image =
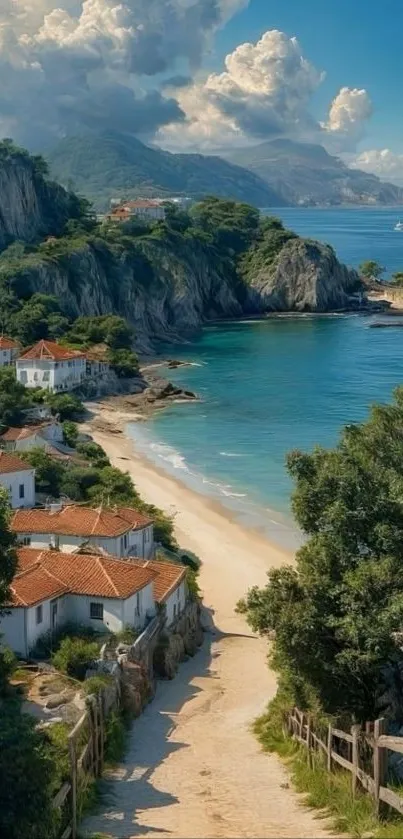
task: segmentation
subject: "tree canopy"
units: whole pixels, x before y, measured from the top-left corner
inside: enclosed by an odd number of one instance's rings
[[[291,687],[294,699],[307,706],[315,699],[326,712],[343,714],[359,721],[374,718],[380,711],[381,696],[384,691],[385,667],[389,669],[398,685],[403,657],[397,638],[403,627],[403,566],[401,559],[403,539],[403,388],[396,390],[394,405],[374,406],[367,423],[345,427],[337,446],[330,450],[318,448],[310,455],[295,451],[288,456],[288,469],[297,484],[292,501],[296,519],[308,538],[297,554],[297,566],[270,570],[268,583],[264,589],[253,588],[239,605],[253,628],[264,634],[276,632],[272,658],[284,681]]]
[[[382,276],[385,272],[385,268],[378,262],[373,260],[363,261],[359,267],[359,272],[365,279],[369,280],[374,279],[380,281]]]

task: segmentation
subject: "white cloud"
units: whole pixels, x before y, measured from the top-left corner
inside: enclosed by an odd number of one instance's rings
[[[277,30],[272,30],[265,33],[258,42],[240,44],[225,60],[225,70],[221,73],[214,73],[177,93],[177,99],[187,118],[186,126],[165,126],[159,133],[159,139],[167,147],[173,148],[177,146],[211,148],[227,144],[242,144],[278,136],[285,136],[324,143],[335,151],[354,146],[363,133],[366,120],[371,116],[372,108],[368,93],[362,89],[343,87],[331,104],[327,122],[319,123],[313,118],[309,110],[312,97],[326,75],[318,70],[304,57],[297,39]]]
[[[353,168],[357,168],[375,174],[382,179],[403,182],[403,154],[394,153],[389,148],[382,149],[366,150],[357,155],[349,164]]]

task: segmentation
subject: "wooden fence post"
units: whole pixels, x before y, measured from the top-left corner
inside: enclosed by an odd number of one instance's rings
[[[76,839],[77,835],[77,758],[74,738],[69,738],[69,750],[71,774],[71,793],[72,815],[72,826],[71,839]]]
[[[310,769],[312,765],[311,746],[311,716],[308,712],[307,717],[307,730],[306,734],[307,754],[307,760],[308,766]]]
[[[374,777],[374,791],[376,814],[379,815],[380,807],[380,798],[379,793],[380,787],[385,784],[387,772],[387,750],[377,744],[379,736],[386,733],[387,726],[385,718],[382,718],[375,721],[374,726],[374,746],[373,755]]]
[[[332,727],[330,723],[328,726],[327,749],[327,769],[329,773],[332,771],[332,755],[331,757],[332,749],[332,742],[333,738],[332,733]]]
[[[358,748],[359,734],[361,727],[357,724],[351,727],[352,743],[352,762],[353,766],[352,773],[352,794],[354,798],[357,792],[358,778],[357,771],[359,767],[359,755]]]
[[[104,740],[105,736],[104,717],[104,693],[102,689],[99,695],[99,719],[100,741],[99,755],[100,759],[100,774],[102,773],[104,762]]]

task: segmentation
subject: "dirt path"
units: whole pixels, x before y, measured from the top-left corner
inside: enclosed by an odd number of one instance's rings
[[[87,835],[98,832],[119,839],[134,837],[165,837],[193,839],[244,837],[291,837],[330,837],[324,825],[303,807],[298,797],[289,787],[286,772],[276,757],[263,754],[250,730],[250,723],[264,708],[275,691],[275,678],[266,665],[267,644],[251,634],[243,619],[234,614],[234,605],[250,585],[264,583],[266,568],[285,562],[286,557],[261,538],[244,529],[172,479],[136,458],[126,464],[145,498],[167,509],[178,509],[177,526],[180,543],[196,552],[204,561],[200,581],[204,594],[207,631],[204,645],[196,657],[182,665],[174,681],[159,684],[156,698],[132,727],[127,757],[106,785],[107,797],[100,813],[89,818],[82,827]],[[99,433],[96,437],[116,464],[122,466],[121,457],[131,455],[131,444]]]

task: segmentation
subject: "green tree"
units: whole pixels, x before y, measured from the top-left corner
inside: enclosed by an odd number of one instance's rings
[[[139,370],[138,357],[134,352],[128,349],[118,349],[112,350],[108,350],[107,359],[118,378],[128,378],[137,377]]]
[[[394,284],[401,286],[403,285],[403,272],[397,272],[392,275],[392,280]]]
[[[15,424],[19,424],[23,418],[23,411],[30,406],[30,398],[25,387],[16,380],[15,370],[10,367],[4,367],[0,369],[0,426],[6,427]]]
[[[52,801],[56,788],[57,776],[54,763],[51,758],[46,736],[37,729],[37,722],[33,717],[20,713],[19,705],[3,704],[0,719],[0,835],[6,839],[56,839],[60,825],[60,815],[53,809]]]
[[[22,458],[28,462],[35,470],[35,486],[37,492],[48,493],[54,497],[58,497],[61,492],[61,486],[65,471],[65,465],[44,451],[44,449],[38,447],[20,453]]]
[[[380,281],[382,276],[385,272],[385,268],[381,266],[378,262],[372,260],[368,260],[363,262],[359,267],[359,272],[361,276],[368,280],[374,279]]]
[[[69,393],[59,394],[55,393],[51,393],[46,396],[46,401],[50,408],[54,416],[58,416],[61,421],[68,420],[79,420],[82,418],[84,409],[82,404],[76,395]]]
[[[76,448],[79,434],[77,424],[68,419],[63,422],[63,435],[65,443],[72,448]]]
[[[94,503],[103,503],[107,505],[124,505],[129,506],[135,504],[138,497],[136,493],[129,473],[124,473],[120,470],[111,466],[107,466],[98,471],[100,481],[89,490],[88,495]]]
[[[56,669],[78,680],[84,680],[85,674],[91,663],[98,658],[99,652],[99,644],[95,641],[90,641],[83,638],[75,637],[67,637],[62,640],[59,648],[52,658],[52,662]]]
[[[10,585],[15,574],[17,566],[16,541],[15,535],[10,529],[11,510],[9,504],[8,495],[5,489],[0,486],[0,616],[3,614],[4,608],[10,601]]]
[[[379,711],[380,698],[385,692],[385,672],[389,667],[389,677],[399,685],[403,657],[397,640],[403,621],[403,567],[401,561],[401,548],[403,537],[403,389],[397,389],[394,405],[374,406],[368,422],[345,428],[337,448],[330,450],[318,448],[311,454],[293,452],[288,459],[288,468],[296,483],[293,506],[296,519],[308,538],[298,553],[296,568],[288,567],[271,571],[266,588],[253,588],[239,605],[254,629],[265,634],[275,632],[273,662],[301,702],[309,704],[314,696],[327,713],[342,713],[360,721],[373,718]]]

